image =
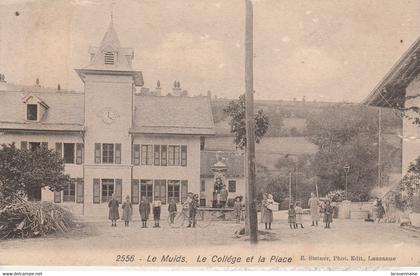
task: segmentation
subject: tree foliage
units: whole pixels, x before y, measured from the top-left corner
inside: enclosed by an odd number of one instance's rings
[[[246,146],[246,115],[246,109],[245,96],[241,95],[238,100],[230,102],[228,106],[224,108],[224,112],[228,114],[230,118],[231,133],[235,135],[234,141],[237,146],[242,149]],[[268,116],[262,110],[258,110],[255,116],[255,142],[259,143],[264,135],[266,134],[269,128],[270,124]]]
[[[350,106],[337,106],[324,109],[318,114],[314,115],[308,122],[308,129],[310,134],[310,140],[314,143],[319,146],[319,150],[316,154],[312,163],[315,174],[319,177],[320,181],[319,187],[321,194],[326,194],[333,190],[345,190],[345,177],[344,166],[349,165],[350,169],[348,176],[348,189],[350,199],[354,201],[363,201],[369,199],[371,189],[377,184],[378,160],[378,119],[377,110],[363,106],[358,107]],[[382,143],[384,152],[392,150],[392,146]],[[389,167],[391,160],[383,160],[382,167]]]
[[[29,194],[32,189],[36,188],[47,187],[53,191],[58,191],[63,189],[70,180],[69,176],[64,174],[64,164],[62,159],[53,151],[43,147],[40,147],[34,150],[21,150],[16,148],[14,144],[7,145],[3,144],[0,149],[0,192],[1,196],[7,199],[19,195],[24,196]]]

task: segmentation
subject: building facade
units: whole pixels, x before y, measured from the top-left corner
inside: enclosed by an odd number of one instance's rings
[[[403,118],[403,133],[401,138],[402,142],[402,177],[407,172],[410,165],[413,161],[420,157],[420,129],[419,125],[420,113],[417,112],[420,105],[420,38],[414,43],[395,64],[378,84],[372,92],[364,99],[363,103],[368,105],[375,106],[382,108],[392,108],[397,110]]]
[[[143,86],[142,72],[133,70],[132,65],[134,54],[132,49],[121,47],[118,37],[111,23],[99,47],[89,48],[90,60],[89,65],[76,71],[84,85],[84,92],[62,91],[58,86],[55,90],[38,86],[22,86],[10,84],[3,79],[0,83],[0,143],[15,143],[23,149],[30,150],[42,146],[52,149],[62,156],[65,163],[65,172],[71,175],[72,183],[61,192],[52,192],[47,189],[36,191],[31,196],[35,199],[50,200],[65,205],[76,214],[97,217],[106,214],[107,204],[113,193],[121,202],[128,194],[136,205],[143,195],[150,200],[156,196],[165,203],[172,199],[181,203],[186,197],[188,192],[200,193],[200,157],[203,140],[207,137],[215,134],[210,102],[207,97],[163,96],[145,95],[136,93],[136,89]]]

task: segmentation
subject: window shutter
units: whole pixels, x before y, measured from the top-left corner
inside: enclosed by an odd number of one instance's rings
[[[167,145],[161,145],[161,166],[167,166]]]
[[[94,157],[95,163],[101,163],[101,144],[99,143],[95,143],[95,148]]]
[[[121,204],[122,202],[122,179],[116,179],[115,182],[115,192],[116,198]]]
[[[60,157],[61,159],[63,155],[62,154],[62,143],[58,142],[56,143],[55,144],[55,148],[56,152]]]
[[[76,164],[82,164],[83,162],[83,144],[79,143],[77,143],[76,146]]]
[[[61,191],[54,191],[54,202],[57,203],[61,203]]]
[[[188,186],[188,181],[186,180],[182,180],[181,183],[181,202],[185,202],[186,198],[187,200]]]
[[[26,141],[21,141],[21,150],[27,150],[28,148],[28,142]]]
[[[121,164],[121,144],[115,144],[115,164]]]
[[[45,149],[48,149],[48,142],[41,142],[41,147]]]
[[[138,144],[134,144],[133,147],[133,159],[134,165],[140,165],[140,145]]]
[[[93,180],[93,203],[100,203],[100,179],[96,178],[94,179]]]
[[[76,202],[79,203],[83,203],[84,201],[84,180],[81,178],[77,178],[77,197]]]
[[[138,179],[134,179],[132,180],[131,195],[132,203],[134,204],[138,204],[139,202],[139,181]]]
[[[187,147],[188,146],[185,145],[181,146],[181,166],[187,166]]]

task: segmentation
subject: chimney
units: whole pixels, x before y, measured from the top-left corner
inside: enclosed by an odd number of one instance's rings
[[[57,86],[57,91],[61,91],[61,85],[59,83]]]
[[[38,77],[36,79],[36,86],[39,87],[40,87],[40,81]]]
[[[207,92],[207,96],[210,100],[212,96],[212,94],[210,90],[209,89]]]
[[[6,82],[5,77],[5,75],[4,74],[0,74],[0,82],[4,82],[5,83]]]
[[[174,96],[181,96],[182,91],[181,86],[179,81],[174,81],[173,93],[171,94]]]

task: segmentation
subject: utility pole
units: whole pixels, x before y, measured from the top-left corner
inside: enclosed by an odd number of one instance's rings
[[[292,197],[291,199],[292,195],[291,187],[292,185],[292,173],[290,170],[289,175],[289,208],[292,203]]]
[[[256,204],[256,189],[255,184],[256,180],[255,163],[255,130],[254,107],[254,102],[253,95],[254,91],[253,82],[253,8],[251,0],[245,0],[245,10],[246,14],[245,23],[245,72],[246,124],[246,133],[247,143],[246,147],[247,155],[247,176],[246,180],[247,196],[247,205],[250,240],[251,244],[256,244],[258,241],[258,224]]]
[[[382,179],[381,165],[382,161],[381,150],[381,124],[382,118],[381,109],[379,106],[378,111],[378,176],[377,183],[378,187],[381,187],[382,185],[381,181]]]

